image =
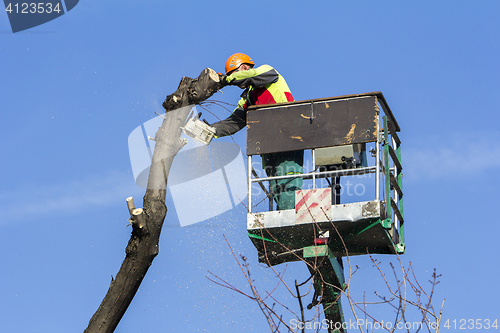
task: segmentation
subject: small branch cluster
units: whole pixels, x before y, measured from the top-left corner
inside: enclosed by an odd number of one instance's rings
[[[276,309],[277,304],[290,311],[288,308],[275,299],[272,295],[281,283],[286,270],[285,268],[279,277],[277,284],[270,292],[266,291],[266,296],[262,297],[254,284],[255,281],[251,278],[251,274],[247,260],[245,256],[241,255],[239,260],[225,236],[224,237],[236,261],[250,288],[251,293],[246,293],[209,271],[211,277],[207,276],[208,279],[216,284],[236,292],[256,302],[264,315],[272,332],[279,332],[280,326],[282,325],[291,331],[290,325],[283,320],[283,316],[278,313]],[[271,300],[272,304],[268,304]]]
[[[379,301],[372,302],[366,301],[366,290],[361,301],[351,294],[351,278],[361,269],[356,265],[352,268],[347,249],[344,245],[347,256],[346,282],[343,289],[331,284],[326,277],[321,274],[319,268],[327,257],[317,257],[312,261],[307,261],[296,253],[297,259],[305,263],[311,273],[310,277],[300,284],[295,280],[295,293],[286,283],[284,276],[287,266],[279,273],[270,263],[264,242],[264,249],[265,257],[277,280],[277,285],[271,292],[265,291],[265,298],[261,296],[251,277],[249,265],[245,257],[241,255],[239,260],[226,238],[228,245],[250,288],[250,293],[245,293],[239,288],[221,279],[210,271],[209,274],[216,279],[208,278],[212,282],[237,292],[256,302],[264,315],[270,328],[271,332],[305,332],[305,328],[311,328],[315,331],[319,331],[322,327],[321,322],[321,316],[325,316],[329,308],[343,296],[347,299],[350,307],[350,312],[356,323],[366,323],[363,325],[357,324],[355,328],[361,332],[369,332],[373,330],[374,325],[388,332],[394,332],[399,329],[419,331],[425,329],[429,332],[439,332],[444,304],[444,299],[438,313],[433,304],[433,299],[435,288],[440,282],[441,275],[436,273],[435,268],[430,281],[430,290],[426,290],[419,282],[411,262],[405,266],[397,254],[398,265],[389,262],[393,278],[388,278],[389,272],[383,269],[379,260],[367,253],[384,282],[386,288],[384,292],[372,291]],[[292,309],[273,297],[273,293],[279,285],[285,287],[292,296],[298,299],[298,310]],[[311,318],[306,319],[302,298],[310,293],[315,283],[321,285],[320,293],[315,292],[311,303],[307,306],[308,310],[315,309],[314,313]],[[395,314],[393,320],[389,322],[377,319],[378,315],[374,314],[375,310]],[[329,299],[326,306],[324,300],[328,297],[323,292],[328,287],[336,291],[339,295],[333,301]],[[327,327],[329,332],[345,332],[345,327]],[[308,288],[307,292],[301,295],[299,288],[305,284]],[[341,235],[332,222],[333,229],[337,230],[337,236],[343,241]],[[265,235],[279,243],[270,232]],[[262,236],[267,229],[262,227]],[[301,325],[291,325],[292,321]]]

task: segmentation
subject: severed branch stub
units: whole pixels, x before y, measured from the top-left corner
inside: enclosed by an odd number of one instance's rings
[[[134,201],[133,202],[133,197],[128,197],[126,200],[129,212],[132,217],[132,212],[135,208]]]
[[[143,208],[135,208],[135,203],[134,205],[133,197],[128,197],[126,200],[129,212],[131,217],[129,221],[131,222],[131,224],[137,227],[142,229],[145,225],[146,223],[146,219]]]
[[[146,222],[146,218],[142,208],[137,208],[132,211],[132,224],[135,224],[137,227],[142,229],[145,226]]]
[[[197,104],[209,98],[219,89],[223,87],[221,76],[211,69],[207,68],[195,79],[187,77],[182,78],[176,91],[172,94],[167,96],[163,104],[166,112],[163,122],[154,138],[156,142],[149,173],[147,189],[143,199],[143,208],[136,208],[131,197],[126,200],[133,227],[131,236],[125,251],[126,255],[117,274],[101,304],[90,320],[85,332],[113,332],[130,304],[148,270],[159,251],[158,244],[163,223],[167,213],[167,208],[165,204],[167,179],[173,160],[176,155],[185,144],[181,137],[181,129],[190,113],[192,105]]]

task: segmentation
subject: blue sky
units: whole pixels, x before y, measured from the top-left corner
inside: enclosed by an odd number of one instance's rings
[[[82,332],[119,268],[130,233],[125,198],[133,195],[139,207],[144,190],[134,184],[127,144],[128,135],[138,126],[156,116],[166,95],[174,92],[182,76],[196,77],[206,66],[221,72],[228,56],[236,52],[247,52],[257,64],[271,64],[284,76],[297,100],[382,91],[402,128],[407,253],[401,259],[412,264],[424,285],[435,267],[442,277],[435,294],[437,308],[445,297],[444,319],[498,319],[499,276],[497,211],[500,158],[500,136],[497,100],[500,96],[500,22],[498,1],[387,1],[249,2],[81,1],[71,12],[43,25],[13,35],[6,14],[0,15],[0,160],[1,254],[0,291],[0,332]],[[241,205],[215,219],[181,229],[170,195],[166,203],[169,209],[161,239],[159,253],[116,332],[212,332],[265,331],[267,325],[256,304],[235,293],[215,285],[205,278],[209,270],[245,290],[245,282],[222,235],[226,235],[236,253],[247,255],[261,290],[275,286],[272,272],[257,265],[256,253],[245,232],[245,208]],[[359,295],[380,280],[367,258],[351,258],[361,269],[351,287]],[[289,282],[308,278],[303,264],[289,264],[286,273]],[[212,98],[235,104],[241,91],[229,86]],[[278,291],[286,304],[297,306],[284,290]],[[244,148],[245,134],[243,130],[233,137]],[[221,108],[211,108],[220,119],[229,113]],[[378,256],[385,266],[396,258]],[[217,117],[205,112],[204,117],[213,122]]]

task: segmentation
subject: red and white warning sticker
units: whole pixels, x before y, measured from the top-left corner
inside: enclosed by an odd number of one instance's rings
[[[302,190],[297,190],[295,193],[295,224],[329,221],[331,212],[331,188],[318,188],[320,189]]]

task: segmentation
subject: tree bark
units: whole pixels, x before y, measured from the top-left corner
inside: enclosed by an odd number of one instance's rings
[[[165,203],[167,179],[174,158],[186,143],[181,138],[181,127],[185,122],[194,104],[198,104],[211,96],[223,86],[221,77],[212,70],[207,68],[195,79],[185,77],[181,79],[179,86],[175,93],[167,96],[163,106],[166,110],[164,121],[155,136],[155,147],[152,159],[146,192],[143,201],[143,213],[135,209],[132,215],[132,233],[125,251],[126,256],[115,278],[111,283],[108,291],[98,309],[90,320],[85,332],[89,333],[100,332],[113,332],[117,326],[131,302],[148,270],[159,251],[159,239],[163,223],[167,213],[167,208]],[[130,200],[126,200],[132,214],[131,205]]]

